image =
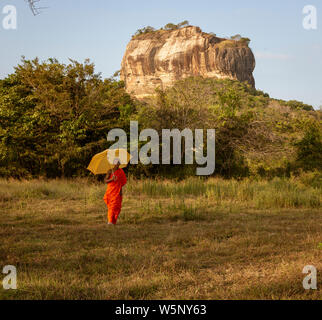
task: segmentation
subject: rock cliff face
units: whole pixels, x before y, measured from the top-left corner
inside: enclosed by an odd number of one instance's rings
[[[240,41],[236,41],[219,38],[214,35],[202,32],[200,28],[190,26],[181,29],[170,31],[161,30],[134,37],[129,43],[122,61],[121,78],[125,83],[127,92],[139,98],[143,98],[154,93],[156,88],[159,87],[163,89],[172,85],[175,81],[192,76],[227,78],[242,81],[246,81],[255,87],[255,82],[252,74],[255,67],[255,59],[251,50],[245,42]]]

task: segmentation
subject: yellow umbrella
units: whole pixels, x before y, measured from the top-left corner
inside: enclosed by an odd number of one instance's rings
[[[132,157],[127,151],[126,149],[108,149],[96,155],[95,155],[92,159],[87,169],[96,175],[101,174],[105,174],[111,169],[115,166],[114,161],[115,159],[119,159],[121,164],[119,168],[125,168],[128,164]]]

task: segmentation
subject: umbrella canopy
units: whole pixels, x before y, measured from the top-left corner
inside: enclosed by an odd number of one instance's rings
[[[128,164],[132,157],[125,149],[108,149],[96,155],[92,158],[92,159],[87,169],[96,175],[101,174],[105,174],[116,165],[114,161],[117,159],[120,160],[121,166],[120,164],[120,168],[125,168]]]

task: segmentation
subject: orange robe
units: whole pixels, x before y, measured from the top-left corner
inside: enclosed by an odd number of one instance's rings
[[[119,215],[121,211],[122,203],[122,198],[121,191],[123,186],[127,183],[127,179],[125,173],[120,167],[116,172],[112,173],[108,179],[110,179],[114,176],[116,177],[116,181],[111,182],[108,184],[106,192],[103,199],[106,204],[108,208],[108,222],[114,224],[116,224]]]

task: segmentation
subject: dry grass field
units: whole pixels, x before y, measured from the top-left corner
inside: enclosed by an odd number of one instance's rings
[[[86,179],[77,180],[29,181],[0,180],[0,268],[10,264],[17,267],[17,290],[3,290],[0,285],[0,299],[322,299],[322,235],[321,186],[306,184],[303,180],[237,181],[189,179],[181,182],[146,180],[138,181],[130,180],[125,191],[124,206],[117,227],[108,226],[106,222],[106,208],[102,199],[106,186]],[[305,291],[302,285],[302,268],[307,265],[314,265],[318,271],[318,290]]]

